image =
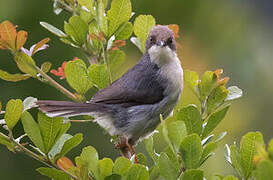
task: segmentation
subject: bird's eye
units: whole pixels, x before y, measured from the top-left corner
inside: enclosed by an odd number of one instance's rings
[[[174,41],[170,38],[169,40],[168,38],[168,44],[172,44],[173,42]]]
[[[155,42],[155,38],[153,37],[151,37],[150,40],[150,42],[153,42],[151,43]]]

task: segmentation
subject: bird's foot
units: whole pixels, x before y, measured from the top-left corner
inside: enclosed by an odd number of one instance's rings
[[[115,144],[115,148],[120,150],[122,155],[127,158],[130,159],[131,159],[131,158],[134,154],[134,159],[136,164],[140,163],[139,162],[134,149],[133,144],[134,143],[131,143],[127,140],[129,139],[123,138],[122,138],[119,143]]]

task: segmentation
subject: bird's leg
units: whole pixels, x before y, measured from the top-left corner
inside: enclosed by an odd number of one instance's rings
[[[134,144],[133,142],[129,142],[127,138],[122,137],[119,143],[115,144],[115,148],[120,149],[122,155],[127,158],[130,159],[131,159],[132,156],[135,155],[135,163],[137,164],[139,163],[134,149],[133,144]]]

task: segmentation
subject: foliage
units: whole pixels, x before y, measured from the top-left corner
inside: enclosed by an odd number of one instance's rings
[[[99,179],[153,180],[160,179],[201,180],[205,179],[204,172],[200,167],[211,157],[226,133],[221,133],[217,136],[212,133],[225,117],[230,107],[230,102],[242,96],[242,90],[235,86],[226,87],[229,77],[221,78],[223,70],[219,69],[215,71],[206,71],[200,78],[196,72],[190,71],[184,71],[184,81],[186,86],[190,88],[199,101],[199,104],[192,104],[182,107],[178,107],[173,116],[161,123],[160,133],[164,138],[167,147],[162,151],[158,150],[154,145],[153,135],[144,141],[148,157],[141,153],[137,154],[139,164],[135,163],[134,157],[130,160],[120,156],[114,161],[109,158],[100,158],[95,148],[91,146],[84,147],[81,154],[72,161],[65,156],[81,143],[84,137],[81,133],[73,135],[67,134],[73,120],[65,118],[51,118],[39,111],[36,118],[29,110],[36,106],[37,98],[29,97],[24,100],[16,99],[10,100],[5,107],[5,111],[1,111],[2,107],[0,103],[0,114],[5,119],[0,122],[9,133],[0,133],[0,143],[13,152],[21,152],[43,163],[46,167],[41,167],[37,169],[39,173],[53,179],[61,180],[66,179],[78,179],[82,180]],[[157,23],[152,15],[140,15],[131,21],[133,14],[130,0],[113,0],[109,6],[107,0],[54,0],[54,11],[57,15],[63,11],[68,11],[72,15],[64,24],[64,29],[60,30],[46,22],[40,22],[42,26],[60,38],[61,41],[84,52],[87,58],[82,60],[78,58],[65,62],[56,70],[51,68],[51,62],[43,62],[40,67],[34,59],[35,53],[48,48],[49,38],[45,38],[28,49],[24,48],[29,34],[25,31],[21,30],[17,32],[16,27],[10,21],[5,21],[0,24],[0,49],[9,50],[14,57],[15,62],[21,73],[12,74],[0,69],[0,79],[15,82],[33,78],[51,85],[74,101],[85,101],[87,92],[105,88],[116,78],[112,74],[112,69],[119,69],[126,58],[126,54],[121,48],[126,45],[126,40],[130,39],[133,44],[143,53],[145,52],[145,41],[151,28]],[[270,141],[266,150],[262,134],[258,132],[251,132],[243,136],[239,147],[235,144],[226,146],[226,159],[235,169],[239,178],[264,180],[272,178],[273,166],[273,140]],[[62,86],[48,75],[49,72],[66,80],[74,93]],[[18,123],[22,123],[25,134],[15,139],[13,135],[14,129]],[[234,180],[239,179],[233,176],[222,177],[221,175],[215,175],[212,179],[223,180]],[[168,27],[173,30],[176,38],[179,38],[179,29],[177,25],[172,24]],[[148,164],[147,157],[152,159],[152,164]]]

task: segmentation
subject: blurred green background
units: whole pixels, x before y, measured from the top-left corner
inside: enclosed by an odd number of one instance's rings
[[[200,74],[207,70],[224,69],[224,75],[229,76],[231,80],[228,85],[238,85],[244,92],[243,98],[234,102],[232,107],[224,121],[217,129],[215,133],[228,130],[228,134],[219,147],[216,155],[201,168],[208,169],[205,174],[209,178],[213,173],[218,172],[224,175],[234,173],[223,157],[224,144],[239,141],[241,136],[248,131],[254,131],[258,130],[262,132],[266,141],[273,137],[273,79],[273,26],[272,22],[273,14],[273,1],[269,0],[231,0],[227,1],[211,0],[206,1],[198,0],[149,0],[132,0],[133,9],[136,13],[135,17],[139,14],[152,14],[156,19],[158,24],[178,24],[180,28],[180,37],[179,41],[183,47],[179,49],[178,53],[184,68],[196,71]],[[62,29],[63,21],[69,19],[69,14],[63,12],[57,17],[52,11],[52,2],[48,0],[8,0],[0,0],[0,21],[9,20],[20,28],[28,31],[29,37],[25,47],[29,48],[33,44],[46,37],[51,37],[49,50],[38,53],[35,57],[37,64],[50,60],[55,68],[59,67],[64,60],[70,60],[74,57],[85,58],[78,50],[62,43],[53,35],[39,25],[39,21],[45,21]],[[33,79],[28,80],[17,83],[7,82],[0,79],[0,101],[5,105],[10,98],[18,98],[23,99],[29,96],[38,97],[42,99],[68,100],[66,97],[53,88]],[[7,150],[4,146],[0,146],[0,179],[47,179],[34,170],[43,164],[21,154],[15,155]],[[94,123],[77,123],[72,125],[69,133],[84,132],[84,142],[67,156],[72,158],[79,154],[82,147],[92,145],[98,150],[100,157],[110,157],[115,158],[119,155],[110,141],[110,137]],[[120,73],[133,66],[142,54],[128,41],[124,49],[127,54],[127,61]],[[13,73],[19,72],[10,54],[6,51],[0,51],[0,69]],[[185,88],[182,99],[182,104],[194,103],[196,102],[191,93]],[[19,124],[15,130],[15,134],[20,135],[22,128]],[[137,146],[137,152],[144,152],[143,143]],[[157,137],[156,145],[160,148],[163,140]],[[65,81],[61,81],[63,85],[69,88]]]

